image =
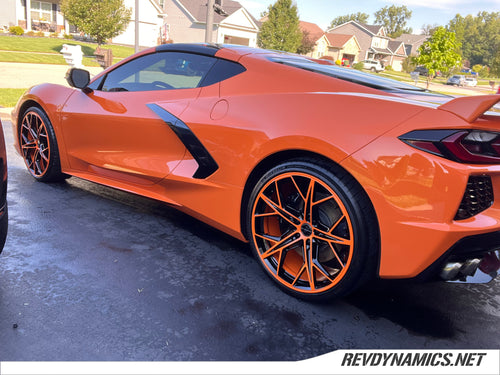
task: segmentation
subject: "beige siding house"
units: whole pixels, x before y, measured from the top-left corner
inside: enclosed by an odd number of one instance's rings
[[[327,31],[328,33],[350,35],[355,35],[357,39],[361,49],[359,56],[359,60],[369,59],[380,60],[386,66],[391,65],[394,70],[401,70],[402,61],[407,57],[405,49],[400,47],[402,43],[395,44],[393,40],[387,36],[383,26],[362,24],[355,21],[350,21]]]
[[[205,35],[207,8],[207,0],[164,0],[164,10],[167,15],[165,28],[166,38],[169,42],[178,43],[205,42]],[[214,20],[213,38],[212,42],[245,45],[253,47],[257,46],[257,36],[260,26],[258,21],[254,19],[250,13],[236,1],[228,0],[223,0],[221,6],[223,10],[222,14],[215,13]]]

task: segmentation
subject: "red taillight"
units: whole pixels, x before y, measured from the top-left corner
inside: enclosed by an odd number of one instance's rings
[[[474,130],[420,130],[407,133],[399,137],[404,142],[414,147],[451,160],[463,163],[482,164],[500,164],[500,133],[494,132]]]

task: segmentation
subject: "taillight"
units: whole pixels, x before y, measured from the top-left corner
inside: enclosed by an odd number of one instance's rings
[[[445,158],[451,160],[463,163],[484,164],[500,164],[500,133],[494,132],[475,130],[417,130],[405,134],[399,137],[399,139],[416,148]]]

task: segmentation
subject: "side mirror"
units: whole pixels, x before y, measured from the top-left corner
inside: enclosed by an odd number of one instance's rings
[[[81,89],[85,89],[89,83],[90,81],[90,74],[87,70],[76,68],[71,68],[67,73],[65,78],[70,86],[73,87]]]

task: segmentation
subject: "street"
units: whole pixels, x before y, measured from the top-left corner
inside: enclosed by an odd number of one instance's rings
[[[2,118],[8,153],[9,175],[8,197],[10,221],[7,242],[0,259],[0,361],[75,361],[132,360],[137,361],[216,360],[221,361],[252,360],[302,360],[340,349],[496,349],[500,347],[498,328],[500,324],[500,279],[485,285],[463,285],[444,283],[413,284],[386,281],[371,284],[350,297],[325,304],[307,303],[286,295],[275,286],[252,258],[249,246],[161,203],[75,178],[54,185],[36,182],[25,169],[22,159],[13,149],[11,122]]]

